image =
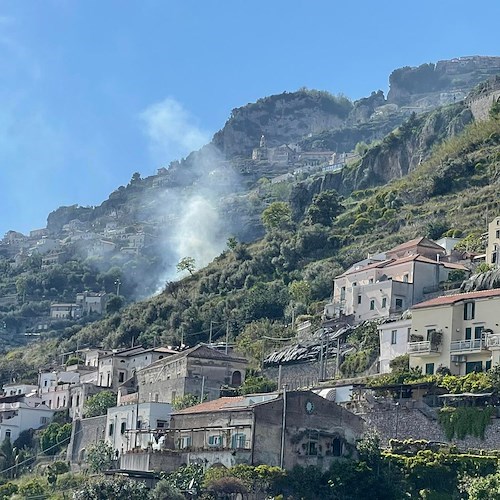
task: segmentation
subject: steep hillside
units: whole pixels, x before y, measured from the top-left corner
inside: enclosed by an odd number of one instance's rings
[[[500,179],[500,120],[496,119],[469,124],[462,133],[441,143],[429,158],[404,177],[377,188],[356,191],[343,202],[333,190],[322,191],[298,220],[292,222],[291,211],[272,205],[265,214],[266,236],[262,241],[249,245],[234,243],[205,268],[179,282],[168,284],[164,291],[150,300],[138,303],[97,323],[83,328],[77,333],[70,329],[59,341],[58,350],[71,350],[77,346],[103,344],[107,346],[129,345],[132,341],[148,345],[155,343],[193,343],[206,339],[212,330],[213,339],[224,337],[228,327],[230,336],[249,348],[265,332],[273,331],[273,336],[288,334],[283,320],[297,314],[317,314],[321,312],[323,300],[329,297],[332,277],[367,253],[390,247],[419,235],[426,235],[436,238],[448,232],[474,236],[483,230],[485,213],[494,214],[500,212],[500,203],[497,196]],[[36,349],[40,357],[47,347],[55,348],[51,340]],[[20,361],[27,353],[19,352]]]

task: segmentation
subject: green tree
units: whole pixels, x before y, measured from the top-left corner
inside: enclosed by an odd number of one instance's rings
[[[307,281],[302,280],[300,281],[293,281],[289,284],[288,288],[290,296],[293,301],[297,303],[301,303],[306,305],[309,303],[311,295],[311,287]]]
[[[67,445],[71,436],[72,424],[69,423],[65,424],[61,424],[53,421],[49,426],[40,433],[40,444],[43,452],[48,455],[54,455],[60,450],[62,446]]]
[[[84,405],[84,413],[85,417],[93,417],[107,414],[107,409],[116,406],[117,396],[112,392],[107,390],[98,393],[88,398]]]
[[[200,397],[196,396],[197,395],[187,393],[182,396],[175,397],[172,401],[172,408],[177,411],[196,405],[200,403]]]
[[[331,226],[335,218],[342,212],[344,207],[341,204],[342,199],[335,190],[326,190],[314,195],[313,199],[307,210],[306,219],[309,224],[321,224],[325,226]]]
[[[6,470],[5,475],[8,479],[9,478],[13,477],[13,472],[14,472],[12,468],[15,463],[15,453],[10,440],[7,436],[4,440],[0,446],[0,457],[2,465],[2,470]]]
[[[227,246],[229,250],[233,251],[237,248],[238,244],[238,240],[233,236],[232,236],[227,239]]]
[[[194,258],[192,257],[183,257],[176,266],[177,271],[180,272],[187,271],[192,275],[196,267],[196,262]]]
[[[107,301],[106,306],[106,313],[108,314],[112,314],[116,313],[122,308],[124,304],[124,300],[122,296],[112,295],[110,299]]]
[[[101,440],[90,446],[87,452],[86,457],[86,461],[88,464],[90,470],[95,473],[101,472],[110,468],[114,455],[114,451],[112,446],[107,441]]]
[[[291,220],[291,209],[289,204],[285,202],[275,202],[269,205],[262,213],[261,219],[265,227],[268,231],[281,229],[285,229],[289,227]]]
[[[101,476],[90,478],[73,495],[74,500],[145,500],[149,500],[149,491],[144,483],[118,476],[108,479]]]
[[[275,391],[277,388],[277,383],[263,376],[246,377],[244,382],[240,388],[240,393],[244,395],[249,394],[266,393]]]
[[[181,491],[174,486],[166,479],[162,479],[156,484],[155,488],[151,491],[150,496],[151,500],[185,500],[185,496],[181,492]]]

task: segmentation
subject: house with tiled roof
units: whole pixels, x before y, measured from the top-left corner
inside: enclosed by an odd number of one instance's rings
[[[439,291],[440,283],[446,281],[450,272],[460,270],[467,274],[469,270],[460,264],[446,262],[440,259],[445,250],[427,238],[417,238],[397,246],[373,259],[364,260],[354,265],[345,272],[334,279],[332,302],[325,307],[325,318],[344,318],[354,324],[367,320],[386,318],[400,314],[411,306],[424,300]]]
[[[286,392],[220,398],[172,413],[169,428],[162,433],[162,444],[158,452],[126,453],[121,458],[121,467],[133,470],[151,470],[158,466],[167,471],[176,463],[197,463],[205,466],[222,465],[228,467],[238,464],[281,466],[288,470],[297,465],[304,466],[312,465],[327,469],[335,459],[355,455],[355,444],[364,432],[364,420],[338,405],[310,391],[290,391]],[[160,460],[163,455],[162,465],[153,462]]]
[[[438,297],[415,305],[412,309],[411,337],[407,347],[410,358],[410,367],[419,367],[425,374],[434,374],[440,366],[449,368],[454,375],[464,375],[473,371],[483,371],[500,362],[500,288]]]

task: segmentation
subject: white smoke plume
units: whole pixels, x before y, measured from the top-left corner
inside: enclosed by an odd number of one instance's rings
[[[163,162],[184,156],[192,151],[197,150],[205,144],[209,142],[209,134],[201,129],[197,124],[195,118],[175,99],[169,97],[162,101],[151,105],[140,115],[146,127],[146,131],[150,140],[152,152],[155,158],[159,159]]]
[[[148,108],[140,115],[145,123],[153,155],[161,158],[162,163],[182,156],[193,151],[181,165],[169,170],[171,175],[164,190],[154,194],[155,198],[148,201],[148,205],[153,208],[152,219],[162,222],[163,230],[160,235],[164,265],[164,273],[159,277],[158,292],[162,289],[167,282],[181,278],[176,269],[176,265],[183,257],[191,257],[195,259],[197,269],[205,266],[225,249],[227,238],[233,234],[230,226],[221,210],[222,203],[227,195],[240,189],[239,177],[230,166],[212,146],[199,147],[209,142],[208,135],[199,128],[194,117],[188,112],[175,99],[169,98]]]

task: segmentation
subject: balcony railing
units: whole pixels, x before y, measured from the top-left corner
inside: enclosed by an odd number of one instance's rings
[[[450,345],[450,352],[454,353],[455,352],[467,352],[480,351],[486,348],[483,339],[470,339],[467,340],[452,341]]]
[[[486,336],[486,346],[489,348],[500,348],[500,334],[490,334]]]
[[[434,353],[440,352],[440,345],[434,344],[429,341],[420,341],[418,342],[408,342],[408,353],[411,354]]]

